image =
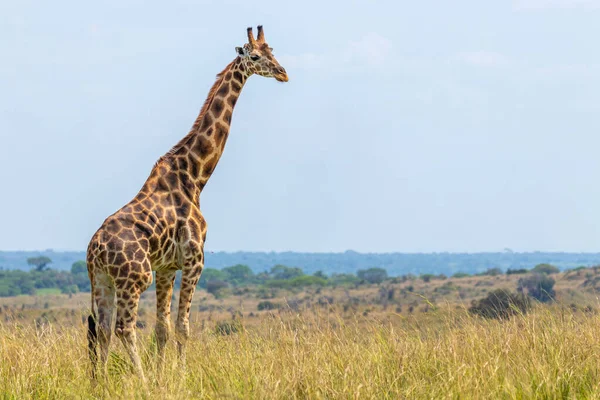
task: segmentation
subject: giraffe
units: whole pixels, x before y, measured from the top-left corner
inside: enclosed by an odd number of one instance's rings
[[[138,304],[142,293],[151,285],[155,270],[157,308],[155,332],[157,341],[158,371],[163,370],[165,350],[170,330],[170,309],[176,271],[181,270],[182,276],[175,330],[180,365],[185,366],[185,348],[189,333],[190,308],[194,292],[204,266],[204,246],[207,230],[207,224],[200,210],[199,197],[221,156],[228,136],[233,110],[243,87],[248,78],[254,74],[274,78],[280,82],[288,82],[287,73],[274,57],[272,48],[266,43],[262,26],[258,26],[256,40],[251,27],[247,29],[248,43],[236,48],[236,57],[218,75],[189,133],[157,161],[142,188],[132,200],[106,219],[90,240],[87,251],[87,263],[92,292],[92,313],[88,318],[88,350],[92,365],[92,377],[96,376],[97,360],[96,348],[99,343],[102,373],[106,372],[108,350],[111,338],[112,318],[116,300],[115,334],[122,342],[132,362],[136,375],[145,380],[140,358],[136,346],[136,321]]]

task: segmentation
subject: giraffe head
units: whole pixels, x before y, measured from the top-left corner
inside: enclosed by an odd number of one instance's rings
[[[278,62],[272,53],[273,49],[265,42],[263,29],[261,25],[257,26],[258,35],[255,40],[251,26],[247,28],[248,42],[242,47],[236,47],[236,51],[244,66],[249,75],[256,74],[265,77],[272,77],[281,82],[288,82],[288,77],[286,71]]]

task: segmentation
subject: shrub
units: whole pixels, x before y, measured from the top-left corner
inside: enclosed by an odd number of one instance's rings
[[[235,285],[239,285],[245,283],[249,283],[254,279],[254,274],[252,270],[246,265],[238,264],[233,266],[227,267],[222,269],[221,272],[227,274],[226,280],[230,282]]]
[[[234,333],[241,332],[243,328],[240,320],[235,319],[228,321],[217,321],[215,328],[215,333],[221,335],[229,335]]]
[[[270,271],[270,275],[276,280],[285,280],[294,278],[300,276],[304,275],[303,271],[299,268],[295,267],[289,267],[282,265],[277,265],[272,267]]]
[[[281,304],[272,302],[267,300],[268,301],[262,301],[258,303],[257,308],[259,311],[266,310],[272,310],[281,308]]]
[[[200,287],[207,288],[208,282],[213,281],[225,281],[228,277],[228,273],[212,268],[204,268],[201,274],[198,284]]]
[[[545,274],[535,274],[529,277],[519,279],[517,289],[522,293],[525,289],[528,295],[536,299],[541,302],[548,302],[553,300],[555,296],[555,292],[553,288],[555,281],[554,279]]]
[[[451,276],[454,278],[463,278],[471,276],[470,274],[462,272],[457,272]]]
[[[372,284],[377,284],[382,282],[388,278],[388,275],[386,270],[382,268],[370,268],[365,270],[358,270],[357,273],[358,278]]]
[[[337,285],[345,286],[349,286],[354,284],[358,282],[359,278],[353,274],[337,273],[333,273],[329,279],[329,282],[334,286],[339,286]]]
[[[524,314],[532,307],[528,297],[521,293],[511,293],[505,290],[499,289],[488,294],[485,298],[478,300],[473,300],[472,304],[468,311],[474,314],[485,318],[502,319],[507,319],[516,314]]]
[[[320,286],[324,286],[327,284],[327,280],[316,276],[302,275],[303,276],[298,276],[289,280],[290,286],[295,287]]]
[[[535,266],[532,270],[532,272],[538,273],[549,274],[559,273],[560,272],[559,268],[550,264],[544,264],[539,264]]]
[[[525,274],[529,272],[529,270],[525,269],[509,269],[511,268],[507,269],[506,274],[507,275],[521,274]]]
[[[485,271],[480,273],[479,275],[484,276],[497,276],[502,274],[502,270],[499,268],[489,268]]]
[[[206,286],[207,292],[212,294],[216,297],[218,297],[222,294],[222,290],[228,287],[228,284],[226,282],[219,280],[212,280],[207,282]]]

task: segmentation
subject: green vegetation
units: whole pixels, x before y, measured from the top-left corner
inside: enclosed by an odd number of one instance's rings
[[[373,267],[384,267],[389,275],[394,276],[410,273],[416,275],[423,273],[440,274],[451,276],[457,272],[463,272],[475,275],[493,267],[499,267],[502,271],[520,269],[530,269],[539,264],[548,263],[564,270],[584,265],[588,267],[600,263],[600,253],[531,252],[527,253],[509,252],[465,253],[393,253],[379,254],[348,251],[341,253],[260,252],[206,252],[206,266],[220,270],[238,264],[244,264],[250,266],[254,272],[269,270],[274,264],[300,266],[305,273],[312,274],[319,269],[329,276],[335,273],[354,273],[358,270]],[[85,252],[55,252],[51,250],[43,251],[0,251],[0,267],[7,269],[28,269],[27,258],[45,256],[52,260],[52,269],[68,271],[74,262],[85,259]]]
[[[52,262],[50,258],[45,256],[39,256],[37,257],[31,257],[27,259],[27,264],[35,268],[36,271],[44,271],[51,262]]]
[[[541,302],[547,302],[551,301],[555,298],[556,294],[554,290],[555,280],[545,274],[536,273],[530,276],[519,279],[518,284],[518,290],[522,292],[526,291],[528,295]]]
[[[31,271],[9,270],[0,270],[0,297],[14,296],[28,294],[32,294],[48,292],[48,288],[62,293],[76,293],[80,291],[90,291],[90,284],[86,269],[82,271],[74,265],[74,269],[75,273],[37,268]]]
[[[538,307],[525,315],[516,315],[507,320],[477,318],[460,309],[432,311],[407,318],[395,318],[393,313],[382,319],[360,315],[345,318],[341,310],[325,315],[309,311],[210,321],[193,323],[188,348],[186,370],[179,369],[175,345],[169,342],[164,372],[156,372],[155,344],[151,328],[140,329],[138,343],[148,382],[142,382],[131,375],[127,354],[119,343],[111,348],[107,380],[95,386],[90,383],[85,331],[78,323],[67,325],[46,322],[24,326],[0,325],[0,357],[6,368],[0,368],[0,391],[5,399],[186,399],[190,398],[273,399],[554,399],[591,399],[600,397],[598,359],[600,355],[599,316],[554,305]]]
[[[472,314],[481,316],[485,318],[507,319],[515,315],[524,315],[531,307],[531,302],[528,297],[521,293],[512,293],[506,290],[501,289],[497,289],[484,298],[476,301],[474,300],[469,310]]]
[[[539,264],[535,266],[532,270],[532,272],[538,273],[551,274],[555,274],[560,272],[559,268],[553,265],[544,263],[543,264]]]

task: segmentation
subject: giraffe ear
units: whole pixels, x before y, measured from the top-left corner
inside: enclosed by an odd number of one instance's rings
[[[236,47],[235,49],[238,55],[243,56],[245,53],[243,48],[241,47]]]

